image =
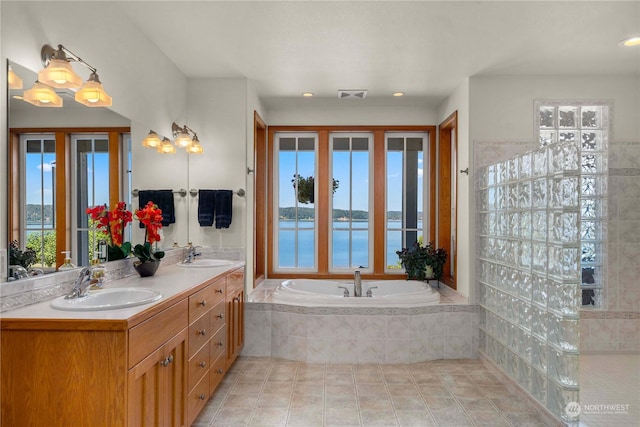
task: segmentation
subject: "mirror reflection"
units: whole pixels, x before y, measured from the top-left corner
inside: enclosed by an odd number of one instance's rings
[[[54,89],[64,104],[59,108],[43,108],[24,101],[24,90],[32,87],[37,78],[37,73],[9,60],[11,71],[8,92],[8,192],[8,271],[10,280],[24,278],[30,275],[56,271],[65,265],[86,266],[93,258],[102,257],[96,252],[105,238],[96,228],[86,213],[87,208],[99,205],[110,205],[122,200],[131,205],[131,190],[130,179],[131,163],[130,120],[104,108],[90,108],[74,101],[74,92],[69,89]],[[12,84],[20,78],[24,84]]]

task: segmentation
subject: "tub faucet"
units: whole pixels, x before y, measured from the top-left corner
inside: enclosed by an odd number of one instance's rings
[[[362,295],[362,288],[360,271],[355,269],[354,274],[354,296],[357,297],[361,297]]]
[[[84,267],[80,272],[78,277],[75,282],[73,288],[69,294],[65,296],[65,299],[71,299],[78,298],[86,296],[90,285],[91,285],[91,267]]]

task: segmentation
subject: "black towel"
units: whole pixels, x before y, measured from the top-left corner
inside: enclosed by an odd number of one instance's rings
[[[145,207],[150,200],[162,210],[162,217],[163,215],[162,223],[163,227],[169,226],[170,224],[175,223],[174,195],[172,190],[141,190],[138,195],[139,199],[139,206],[141,209]],[[142,223],[140,223],[140,228],[144,227]]]
[[[217,190],[214,195],[215,201],[215,227],[218,229],[225,228],[229,228],[232,221],[232,210],[233,190]]]
[[[214,220],[215,198],[216,190],[199,190],[198,213],[198,221],[201,226],[212,226]]]

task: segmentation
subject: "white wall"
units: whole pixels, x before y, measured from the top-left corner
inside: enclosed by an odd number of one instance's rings
[[[472,268],[475,261],[475,256],[472,245],[474,238],[470,231],[471,223],[474,217],[473,204],[470,199],[473,188],[472,173],[468,175],[458,174],[457,179],[457,220],[456,224],[457,232],[457,256],[456,283],[458,292],[466,296],[472,296],[473,283]],[[458,169],[465,169],[471,165],[471,159],[469,139],[469,80],[467,79],[454,90],[454,91],[438,108],[437,125],[450,116],[453,112],[457,111],[457,123],[458,131],[457,138],[458,160]]]
[[[40,51],[43,44],[61,44],[80,56],[97,69],[106,90],[114,98],[111,110],[131,120],[133,151],[132,155],[134,167],[132,178],[134,188],[146,189],[169,185],[174,188],[187,185],[186,161],[160,159],[156,153],[138,146],[150,128],[170,137],[171,122],[182,120],[186,114],[186,78],[174,64],[129,21],[119,11],[119,5],[109,2],[0,2],[1,15],[0,54],[2,62],[2,78],[6,79],[5,61],[9,59],[34,71],[41,70]],[[0,248],[6,247],[6,201],[3,197],[0,201],[1,223]],[[0,163],[6,164],[6,139],[2,137],[0,144]],[[89,72],[76,64],[74,68],[86,80]],[[6,136],[7,124],[2,113],[0,133]],[[186,211],[175,213],[178,221],[186,219]],[[2,85],[2,99],[6,99],[6,88]],[[3,173],[0,181],[3,189],[6,183]],[[141,234],[135,234],[134,241],[141,238]],[[25,82],[28,88],[33,82]]]

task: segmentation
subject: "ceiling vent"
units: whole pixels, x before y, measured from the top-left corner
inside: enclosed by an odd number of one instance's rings
[[[368,90],[338,90],[338,98],[343,99],[362,99],[366,98]]]

